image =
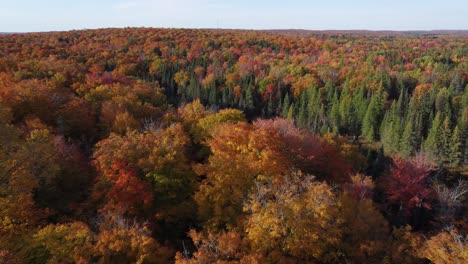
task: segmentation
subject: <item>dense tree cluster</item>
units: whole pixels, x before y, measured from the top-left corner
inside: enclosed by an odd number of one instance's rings
[[[299,34],[261,31],[158,29],[128,28],[45,33],[0,35],[0,263],[387,263],[462,263],[468,256],[466,195],[468,188],[465,177],[468,158],[468,37],[461,35]]]

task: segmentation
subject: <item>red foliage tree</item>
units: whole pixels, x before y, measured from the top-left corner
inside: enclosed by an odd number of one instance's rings
[[[112,186],[105,196],[106,204],[105,208],[113,211],[135,215],[151,206],[153,198],[149,184],[143,180],[139,179],[135,169],[128,167],[124,162],[114,162],[109,169],[104,171],[104,177],[111,182]]]
[[[309,131],[300,129],[295,126],[292,120],[277,118],[272,120],[259,120],[255,122],[255,126],[265,128],[277,130],[282,139],[287,147],[285,150],[292,163],[296,168],[308,173],[311,173],[318,177],[334,182],[341,182],[345,180],[350,172],[350,168],[336,148],[322,141],[320,137],[314,134]]]
[[[390,174],[387,180],[386,188],[385,190],[389,204],[394,205],[399,205],[401,210],[407,215],[415,208],[419,208],[423,207],[429,209],[431,208],[429,201],[432,195],[432,191],[430,187],[427,183],[427,177],[432,169],[431,165],[424,161],[423,157],[406,160],[399,158],[394,158],[392,163],[394,163],[390,170]]]

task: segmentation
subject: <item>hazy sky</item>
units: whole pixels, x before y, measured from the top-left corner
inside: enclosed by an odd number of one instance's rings
[[[388,30],[468,29],[468,0],[325,0],[321,1],[305,0],[192,0],[44,0],[0,0],[0,32],[48,31],[93,28],[138,26],[153,27],[214,28],[271,29],[355,29]]]

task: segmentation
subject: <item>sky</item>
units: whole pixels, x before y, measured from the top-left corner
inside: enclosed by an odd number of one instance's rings
[[[468,0],[324,0],[320,1],[310,0],[184,0],[0,0],[0,32],[24,32],[55,31],[117,27],[153,27],[176,28],[224,28],[247,29],[299,29],[322,30],[334,29],[339,30],[357,29],[378,30],[426,30],[443,29],[468,30]]]

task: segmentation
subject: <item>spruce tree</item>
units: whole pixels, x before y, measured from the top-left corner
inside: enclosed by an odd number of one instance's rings
[[[362,126],[365,115],[367,110],[368,104],[368,102],[365,96],[365,90],[363,86],[362,86],[360,87],[359,87],[358,91],[352,94],[352,109],[350,112],[350,125],[351,129],[355,135],[358,135],[361,131]]]
[[[385,99],[384,93],[381,88],[371,96],[371,99],[364,118],[362,125],[362,135],[369,141],[373,141],[377,139],[376,137],[377,133],[376,128],[380,128],[380,124],[381,118],[383,114]]]
[[[288,116],[289,109],[290,107],[290,102],[289,95],[287,92],[284,99],[283,106],[281,115],[283,118],[287,118]]]
[[[255,108],[254,99],[252,88],[250,84],[246,90],[245,95],[245,109],[248,110],[253,110]]]
[[[308,94],[306,89],[301,95],[298,112],[297,121],[297,126],[300,127],[308,127],[307,120],[306,112],[308,100],[307,94]]]
[[[392,111],[394,111],[395,107],[395,101],[393,101],[391,109],[387,111],[386,112],[383,119],[381,123],[380,130],[381,140],[382,144],[385,149],[393,151],[391,142],[392,138],[393,126],[394,124],[392,118]]]
[[[398,152],[400,148],[400,141],[402,132],[402,120],[404,119],[401,117],[407,115],[403,111],[403,115],[401,115],[399,109],[398,102],[394,100],[390,108],[386,113],[382,122],[380,132],[381,136],[381,140],[384,147],[392,152]]]
[[[461,149],[462,155],[461,160],[463,164],[468,163],[468,107],[463,110],[462,115],[459,120],[458,127],[459,127],[461,143],[462,144]]]
[[[295,116],[294,109],[295,111],[295,107],[294,103],[290,105],[287,116],[287,119],[294,120]]]
[[[449,96],[449,92],[447,88],[443,88],[441,89],[440,89],[435,98],[435,109],[441,113],[441,119],[445,119],[448,116],[450,116],[450,111]]]
[[[311,128],[312,131],[317,131],[318,129],[319,114],[321,105],[321,98],[322,94],[321,93],[316,87],[313,87],[308,90],[309,94],[308,98],[309,98],[307,109],[307,122]]]
[[[333,84],[331,82],[327,81],[325,85],[325,91],[326,101],[329,103],[331,102],[333,97],[336,90],[335,88],[334,90]],[[332,106],[329,104],[330,108]]]
[[[408,157],[412,156],[415,152],[417,147],[416,134],[415,136],[414,125],[414,120],[410,118],[408,118],[401,138],[400,145],[400,149],[399,153],[400,153],[402,157]]]
[[[341,127],[342,126],[349,129],[352,124],[352,117],[351,117],[353,113],[352,110],[352,100],[351,95],[347,94],[342,94],[339,104],[339,119],[341,123]]]
[[[408,94],[402,82],[401,84],[401,89],[397,103],[396,108],[397,106],[397,110],[400,115],[400,116],[404,116],[408,103]]]
[[[325,105],[322,103],[321,102],[319,113],[319,125],[318,129],[314,130],[314,132],[324,134],[330,132],[330,129],[328,125],[326,113],[325,109]]]
[[[332,99],[330,113],[329,111],[328,117],[329,115],[329,122],[331,129],[335,134],[338,133],[340,125],[340,119],[339,105],[338,92],[336,89]]]
[[[427,137],[423,145],[424,150],[431,159],[435,161],[439,161],[440,159],[440,148],[439,139],[441,131],[441,116],[439,112],[438,111],[432,123],[431,129],[430,129]]]
[[[375,115],[375,107],[374,109],[372,102],[370,105],[369,103],[368,109],[364,118],[361,131],[362,131],[362,134],[366,140],[370,141],[374,141],[375,139],[374,135],[375,135],[373,123],[374,118],[373,118]]]
[[[210,85],[209,90],[209,96],[208,101],[211,106],[216,106],[218,102],[217,95],[217,90],[216,86],[212,85]]]
[[[441,129],[440,138],[441,161],[444,163],[450,163],[451,146],[450,145],[452,142],[452,132],[450,128],[450,120],[448,116],[445,119]]]
[[[448,163],[449,161],[450,166],[459,166],[462,155],[462,148],[461,150],[462,144],[459,129],[457,125],[453,131],[449,148]]]
[[[271,117],[273,113],[274,109],[273,111],[273,101],[272,96],[274,95],[270,94],[267,102],[267,109],[266,113],[267,117]]]
[[[273,114],[275,116],[281,116],[282,118],[283,104],[283,99],[280,92],[279,91],[275,97],[277,101],[277,105],[274,107]]]

